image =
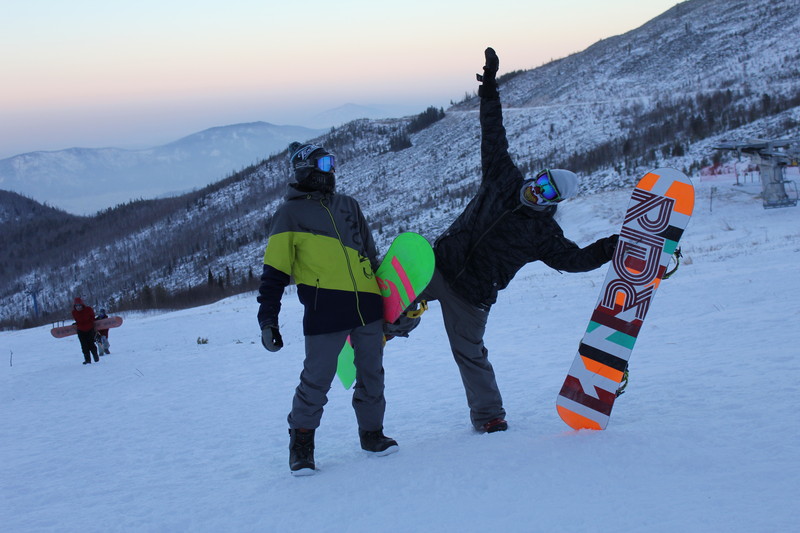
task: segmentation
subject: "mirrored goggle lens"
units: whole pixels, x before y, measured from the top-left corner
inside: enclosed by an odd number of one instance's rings
[[[549,172],[545,171],[538,175],[535,181],[535,185],[539,188],[540,194],[546,199],[551,201],[556,199],[559,197],[559,193],[551,179]]]
[[[326,155],[316,160],[316,166],[320,171],[325,172],[331,172],[335,171],[335,157],[332,155]]]

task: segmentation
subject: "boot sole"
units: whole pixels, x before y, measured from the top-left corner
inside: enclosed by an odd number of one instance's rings
[[[393,445],[382,451],[375,452],[367,450],[362,450],[367,454],[371,456],[381,456],[379,457],[390,455],[399,452],[399,445]]]
[[[301,469],[292,471],[290,470],[291,475],[295,477],[302,477],[314,475],[317,471],[315,469],[307,468],[303,468]]]

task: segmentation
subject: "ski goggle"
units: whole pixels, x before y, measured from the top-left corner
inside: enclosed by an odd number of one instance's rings
[[[323,172],[335,172],[335,156],[329,154],[316,159],[315,164],[317,169]]]
[[[544,198],[549,201],[557,201],[561,196],[549,170],[544,170],[538,174],[534,180],[534,186],[539,188],[539,192],[542,196]]]
[[[539,203],[536,198],[540,198],[545,201],[554,203],[560,201],[561,195],[549,170],[542,170],[534,179],[529,181],[522,195],[529,201],[535,204]]]

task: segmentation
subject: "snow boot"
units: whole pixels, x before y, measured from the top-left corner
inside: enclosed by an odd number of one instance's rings
[[[289,429],[290,439],[290,443],[289,448],[290,452],[289,457],[290,471],[293,476],[305,476],[315,474],[314,449],[314,439],[315,429]]]
[[[508,424],[504,419],[500,418],[496,418],[488,422],[482,426],[483,432],[488,433],[492,433],[500,431],[506,431],[508,428]]]
[[[383,428],[376,431],[366,431],[359,428],[359,435],[362,449],[373,454],[380,456],[388,455],[399,451],[398,444],[394,439],[387,437],[383,434]]]

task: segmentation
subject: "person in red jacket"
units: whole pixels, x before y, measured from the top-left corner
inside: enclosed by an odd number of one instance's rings
[[[95,319],[95,314],[92,308],[84,303],[80,297],[76,297],[74,301],[72,313],[81,347],[84,357],[84,364],[91,364],[90,352],[95,362],[99,362],[99,355],[94,341],[95,335],[94,323]]]

